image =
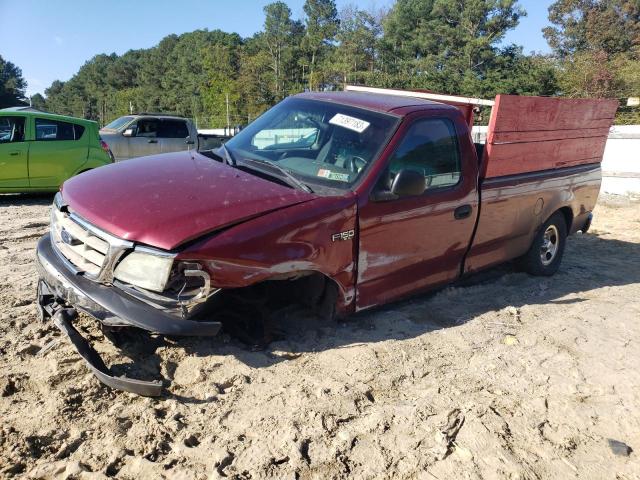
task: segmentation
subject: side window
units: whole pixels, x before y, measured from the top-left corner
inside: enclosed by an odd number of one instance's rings
[[[73,140],[78,140],[82,135],[85,127],[71,123],[39,118],[35,118],[36,140],[39,141]]]
[[[25,117],[21,117],[17,116],[13,117],[7,116],[0,116],[0,143],[6,143],[23,142],[25,137]]]
[[[136,137],[147,137],[154,138],[158,136],[158,129],[159,123],[157,119],[142,119],[137,122],[137,128]]]
[[[162,120],[160,124],[160,130],[158,136],[162,138],[179,138],[184,139],[189,136],[189,132],[185,121],[179,120]]]
[[[454,126],[450,121],[443,119],[426,119],[417,121],[409,130],[400,145],[394,153],[389,166],[389,170],[392,178],[402,169],[407,169],[422,173],[425,177],[427,188],[436,188],[450,186],[457,184],[461,176],[460,167],[460,159]]]

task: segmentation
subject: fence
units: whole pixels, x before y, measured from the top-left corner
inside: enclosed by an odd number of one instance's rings
[[[602,191],[607,193],[620,194],[640,194],[640,125],[625,125],[612,127],[606,144],[602,166],[603,174]]]
[[[601,191],[607,193],[625,195],[640,193],[640,125],[619,125],[611,128],[606,145],[602,165],[603,177]],[[486,139],[487,126],[475,126],[472,133],[473,141],[477,143],[484,143]]]

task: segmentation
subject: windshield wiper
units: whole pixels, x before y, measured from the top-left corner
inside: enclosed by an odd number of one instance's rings
[[[284,168],[274,163],[268,161],[255,159],[243,159],[243,163],[245,162],[249,162],[267,165],[269,167],[275,168],[277,170],[287,179],[289,184],[294,187],[304,191],[308,193],[313,193],[313,190],[309,186],[302,182],[287,170]]]

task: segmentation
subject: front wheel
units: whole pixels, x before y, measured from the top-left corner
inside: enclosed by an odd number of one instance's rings
[[[560,265],[565,247],[567,235],[567,225],[564,217],[560,212],[556,212],[543,224],[536,235],[528,252],[520,259],[520,263],[524,270],[530,274],[540,276],[550,276],[556,273]]]

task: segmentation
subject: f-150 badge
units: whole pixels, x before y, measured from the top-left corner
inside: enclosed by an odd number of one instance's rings
[[[339,241],[343,241],[351,239],[355,236],[355,231],[354,229],[343,232],[337,233],[332,235],[332,241],[334,242]]]

